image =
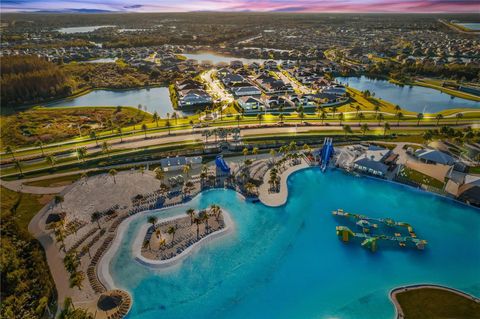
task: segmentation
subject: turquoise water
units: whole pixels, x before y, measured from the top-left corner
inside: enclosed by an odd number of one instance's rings
[[[118,286],[132,292],[134,303],[128,318],[356,318],[393,318],[394,310],[387,293],[396,286],[417,283],[435,283],[450,286],[480,296],[480,211],[462,205],[437,196],[417,191],[407,187],[367,178],[356,178],[339,171],[330,171],[325,174],[316,169],[308,169],[292,175],[288,180],[290,196],[286,205],[279,208],[269,208],[261,204],[244,202],[234,191],[216,190],[203,193],[184,206],[147,214],[131,222],[123,238],[122,243],[110,266],[113,278]],[[184,213],[187,207],[203,208],[215,202],[229,210],[235,223],[236,231],[204,246],[172,270],[151,270],[133,261],[131,245],[140,226],[144,224],[149,214],[165,217]],[[430,241],[426,251],[391,249],[380,249],[375,255],[353,243],[346,245],[339,241],[335,233],[337,222],[331,215],[331,210],[341,208],[375,217],[389,217],[411,223],[419,236]]]
[[[120,105],[137,107],[141,103],[143,107],[147,106],[147,111],[151,113],[156,111],[161,116],[165,117],[167,113],[171,114],[175,112],[170,99],[169,91],[167,87],[156,87],[152,88],[125,90],[95,90],[87,94],[72,98],[64,99],[46,104],[45,107],[67,107],[102,106],[116,106]],[[182,114],[182,112],[177,111],[177,113]]]
[[[392,103],[399,105],[406,110],[425,113],[435,113],[442,110],[457,108],[480,108],[480,102],[455,97],[434,89],[418,86],[400,86],[389,82],[385,80],[373,79],[363,76],[359,77],[337,77],[336,79],[340,82],[362,91],[367,90],[375,94],[375,96]]]

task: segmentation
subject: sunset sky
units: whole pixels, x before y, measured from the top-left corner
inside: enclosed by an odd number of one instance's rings
[[[478,0],[371,0],[239,0],[146,0],[129,1],[123,0],[1,0],[1,7],[3,11],[38,11],[50,10],[55,11],[64,10],[81,9],[135,12],[177,12],[200,11],[242,11],[285,12],[453,12],[480,12],[480,6]]]

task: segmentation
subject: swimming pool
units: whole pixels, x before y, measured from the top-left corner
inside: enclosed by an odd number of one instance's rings
[[[146,214],[131,221],[126,230],[119,248],[110,265],[111,274],[117,286],[130,291],[133,297],[133,306],[128,318],[388,318],[393,318],[394,310],[387,293],[394,287],[416,283],[436,283],[456,288],[475,295],[480,295],[480,251],[477,247],[480,242],[480,212],[444,198],[415,190],[408,187],[366,178],[356,178],[339,171],[330,171],[324,174],[318,169],[308,169],[293,174],[288,181],[290,196],[286,205],[278,208],[270,208],[258,203],[245,202],[237,193],[227,190],[215,190],[202,193],[186,205]],[[145,222],[149,214],[165,217],[184,213],[187,207],[204,208],[215,202],[229,211],[235,223],[234,232],[207,244],[171,270],[152,270],[133,261],[132,244],[138,230]],[[387,217],[408,222],[415,228],[418,236],[429,241],[426,251],[391,249],[380,249],[375,255],[353,243],[345,245],[336,238],[335,227],[339,222],[331,216],[331,211],[338,208],[375,217]]]

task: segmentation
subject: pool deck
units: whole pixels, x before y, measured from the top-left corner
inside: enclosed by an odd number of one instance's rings
[[[292,166],[290,167],[280,174],[280,191],[277,193],[273,193],[269,191],[270,186],[268,182],[270,174],[270,169],[265,173],[263,183],[258,189],[259,193],[259,199],[264,205],[272,207],[276,207],[284,205],[286,203],[288,196],[288,191],[287,182],[288,176],[295,172],[305,169],[310,167],[310,166],[303,157],[300,157],[301,163],[298,165]]]
[[[395,316],[396,319],[400,319],[405,318],[405,316],[400,304],[399,303],[397,297],[398,294],[408,291],[421,289],[428,288],[443,290],[454,293],[465,298],[470,299],[477,303],[480,303],[480,299],[459,290],[458,290],[444,286],[433,284],[417,284],[396,288],[391,290],[389,295],[392,302],[394,304],[396,313]]]

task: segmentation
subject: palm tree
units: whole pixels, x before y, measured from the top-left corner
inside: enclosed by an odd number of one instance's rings
[[[321,120],[322,125],[324,124],[324,120],[327,118],[327,114],[326,112],[322,110],[320,116],[320,117],[322,121]]]
[[[133,125],[133,130],[136,130],[136,121],[134,117],[132,117],[131,119],[130,117],[129,124],[132,125]]]
[[[385,122],[384,125],[384,130],[383,135],[384,137],[389,129],[390,131],[390,126],[388,122]]]
[[[382,123],[380,122],[384,120],[384,115],[381,113],[377,115],[378,125],[379,125]]]
[[[186,210],[186,214],[190,217],[191,225],[193,225],[195,213],[195,210],[192,208],[190,208]]]
[[[399,126],[399,123],[402,118],[403,118],[403,114],[402,112],[398,112],[395,116],[397,119],[397,126]]]
[[[380,106],[376,105],[375,105],[374,109],[375,113],[375,116],[377,116],[379,111],[380,111]]]
[[[56,223],[54,233],[56,241],[60,243],[60,244],[59,248],[66,252],[65,246],[65,242],[64,241],[66,236],[63,228],[63,221],[59,221],[61,222]]]
[[[146,123],[142,124],[141,129],[144,131],[145,139],[147,138],[147,130],[148,128],[146,124],[144,124]]]
[[[158,113],[155,111],[153,114],[153,121],[156,122],[156,127],[158,127],[158,123],[159,117]]]
[[[172,126],[170,121],[168,119],[165,123],[165,127],[168,129],[168,133],[170,136],[171,132],[171,128]]]
[[[284,114],[282,112],[281,114],[280,112],[279,117],[280,122],[283,122],[284,118]]]
[[[109,175],[113,177],[114,183],[115,184],[116,184],[116,180],[115,176],[116,176],[118,172],[114,169],[110,169],[108,173]]]
[[[259,151],[258,147],[254,147],[252,150],[252,155],[257,155]]]
[[[442,119],[445,117],[441,114],[437,114],[435,118],[436,118],[437,122],[436,125],[438,126],[441,119]]]
[[[83,281],[85,277],[85,276],[84,272],[80,271],[73,273],[70,277],[69,282],[70,288],[78,287],[79,290],[81,290],[83,286]]]
[[[96,144],[97,148],[99,146],[98,143],[98,138],[96,132],[92,130],[91,132],[90,130],[90,135],[89,133],[91,139],[95,139]]]
[[[356,111],[356,116],[358,119],[359,110],[360,112],[361,108],[360,105],[356,104],[358,105],[354,105],[356,106],[354,107]]]
[[[110,150],[110,147],[107,141],[103,141],[102,146],[102,152],[106,154],[109,154]]]
[[[200,214],[200,218],[205,222],[205,227],[207,231],[209,229],[209,225],[208,222],[210,217],[208,213],[206,211],[202,211]]]
[[[202,221],[198,216],[195,216],[194,221],[194,222],[196,225],[197,240],[199,237],[199,226]]]
[[[245,147],[242,151],[242,153],[244,156],[244,160],[246,160],[246,155],[247,157],[249,150],[248,152],[248,148]]]
[[[100,212],[96,211],[92,213],[91,218],[91,222],[96,222],[99,229],[101,229],[101,224],[100,226],[99,220],[101,219],[102,215]]]
[[[147,220],[148,222],[148,223],[152,224],[153,229],[156,229],[156,224],[158,220],[158,218],[154,216],[149,216]]]
[[[75,272],[76,272],[77,267],[80,266],[80,262],[78,258],[77,254],[75,250],[73,250],[68,253],[65,256],[63,260],[64,265],[67,271],[72,274]]]
[[[76,151],[78,160],[82,160],[84,163],[85,159],[85,158],[87,154],[87,148],[85,147],[80,147],[79,149],[78,147]]]
[[[298,115],[298,116],[302,122],[304,120],[305,116],[304,112],[300,112]]]
[[[345,138],[347,135],[348,134],[352,133],[352,129],[351,129],[350,125],[344,125],[343,128],[344,134],[345,132]]]
[[[187,179],[189,176],[189,174],[191,170],[191,164],[185,164],[182,169],[183,172],[186,176]]]
[[[120,136],[121,141],[119,142],[123,143],[123,132],[121,127],[119,127],[121,126],[117,127],[117,132]]]
[[[337,106],[332,106],[331,108],[333,113],[333,117],[334,119],[337,110]]]
[[[259,113],[258,115],[257,113],[257,118],[259,122],[259,125],[261,125],[261,123],[264,117],[263,113]]]
[[[338,114],[339,123],[340,127],[342,124],[343,119],[344,121],[344,115],[342,112]]]
[[[56,163],[56,158],[52,155],[50,155],[45,158],[45,159],[48,164],[53,168],[54,167]]]
[[[170,226],[167,231],[168,234],[172,235],[172,242],[174,241],[174,237],[176,232],[176,228],[174,226]]]
[[[424,118],[424,114],[422,113],[418,113],[416,117],[417,119],[417,126],[419,126],[420,121]]]
[[[237,127],[239,127],[240,122],[242,118],[243,117],[239,114],[238,113],[235,117],[235,118],[237,122]]]
[[[364,113],[360,113],[358,116],[359,122],[359,126],[362,121],[363,119],[364,121],[365,117]]]
[[[11,156],[14,161],[16,161],[16,159],[14,155],[14,149],[10,146],[6,146],[5,153],[9,155],[11,155]]]
[[[273,149],[270,149],[269,153],[272,158],[272,162],[275,163],[275,159],[276,153],[275,149],[271,148]]]
[[[60,208],[63,209],[62,204],[64,201],[64,197],[61,195],[55,195],[54,198],[54,202],[56,205],[60,205]]]
[[[21,162],[19,160],[15,159],[14,161],[14,165],[17,170],[19,171],[20,175],[23,175],[22,166]]]
[[[165,177],[165,173],[164,170],[160,167],[158,167],[154,169],[154,171],[156,179],[158,179],[162,184]]]
[[[35,144],[36,147],[40,148],[42,155],[42,156],[46,155],[44,153],[43,144],[41,140],[37,140]]]
[[[361,130],[364,136],[366,133],[369,129],[368,125],[369,124],[365,123],[361,125]]]
[[[176,120],[175,121],[175,125],[179,124],[178,123],[178,116],[177,112],[173,112],[172,115],[172,119]]]
[[[219,205],[213,204],[212,204],[210,208],[210,212],[215,216],[215,218],[217,221],[218,222],[220,214],[221,214],[221,209]]]
[[[456,116],[456,125],[458,124],[459,120],[463,118],[464,116],[464,114],[462,113],[457,113]]]
[[[399,105],[395,105],[395,108],[394,108],[396,112],[397,113],[401,111],[401,107]]]

